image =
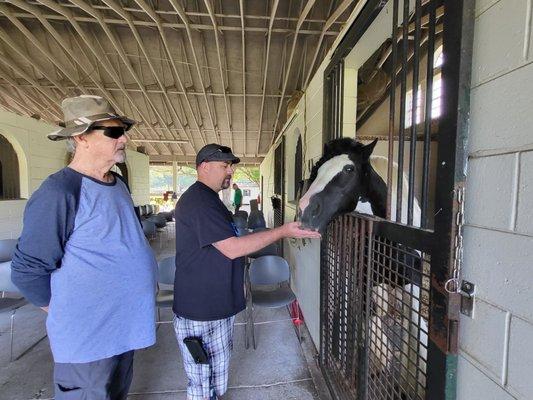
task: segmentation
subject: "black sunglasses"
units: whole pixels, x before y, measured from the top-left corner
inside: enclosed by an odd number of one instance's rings
[[[126,133],[126,131],[125,127],[121,126],[94,126],[90,128],[92,129],[90,130],[102,130],[104,135],[110,138],[117,139],[118,139]]]

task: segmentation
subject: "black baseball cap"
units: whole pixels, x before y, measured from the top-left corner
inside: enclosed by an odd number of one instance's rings
[[[234,164],[240,163],[240,159],[233,154],[230,147],[220,145],[213,143],[205,146],[199,151],[196,157],[196,166],[200,165],[202,162],[217,161],[230,161]]]

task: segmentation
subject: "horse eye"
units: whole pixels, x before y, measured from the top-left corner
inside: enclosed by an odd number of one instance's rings
[[[343,168],[345,170],[343,171],[350,173],[348,172],[353,172],[354,170],[354,166],[352,165],[347,165]]]

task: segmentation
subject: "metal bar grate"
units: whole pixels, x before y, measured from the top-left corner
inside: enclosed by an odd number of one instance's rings
[[[354,398],[383,400],[410,399],[424,399],[426,387],[430,276],[431,259],[429,254],[394,241],[376,232],[381,221],[361,215],[352,214],[342,216],[329,225],[322,246],[322,331],[321,364],[341,394],[340,398]]]

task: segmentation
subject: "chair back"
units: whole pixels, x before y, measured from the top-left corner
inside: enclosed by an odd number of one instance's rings
[[[248,230],[244,228],[237,228],[237,236],[240,237],[250,234],[249,230]]]
[[[17,241],[18,243],[17,239],[3,239],[5,240],[0,240],[0,263],[3,262],[11,261],[14,252],[16,247]]]
[[[258,206],[258,202],[257,199],[251,199],[250,202],[250,213],[254,212],[259,210]]]
[[[172,222],[173,218],[173,214],[170,212],[160,212],[156,215],[163,217],[168,222]]]
[[[243,217],[246,222],[248,218],[248,212],[247,212],[243,210],[240,210],[235,213],[235,216]]]
[[[19,293],[19,289],[12,283],[11,278],[11,260],[6,262],[0,262],[0,292],[14,292]]]
[[[236,228],[240,228],[245,229],[247,228],[247,220],[241,216],[239,215],[234,215],[233,218]]]
[[[249,258],[257,258],[267,256],[277,256],[281,253],[279,253],[279,248],[277,243],[273,243],[253,253],[249,254],[248,255]]]
[[[272,285],[288,281],[290,278],[290,269],[286,260],[281,257],[269,255],[254,259],[250,264],[249,273],[249,277],[251,285]]]
[[[144,234],[148,237],[154,236],[156,233],[156,226],[154,222],[149,220],[142,220],[141,222]]]
[[[154,222],[157,228],[164,228],[166,225],[166,220],[164,217],[157,215],[152,215],[148,217],[148,221],[150,221]]]
[[[174,283],[176,267],[175,262],[175,256],[171,256],[162,259],[158,263],[158,283],[165,284],[173,285]]]
[[[258,211],[251,211],[250,216],[249,214],[247,225],[249,229],[253,229],[262,228],[266,227],[266,223],[262,212],[257,210]]]

